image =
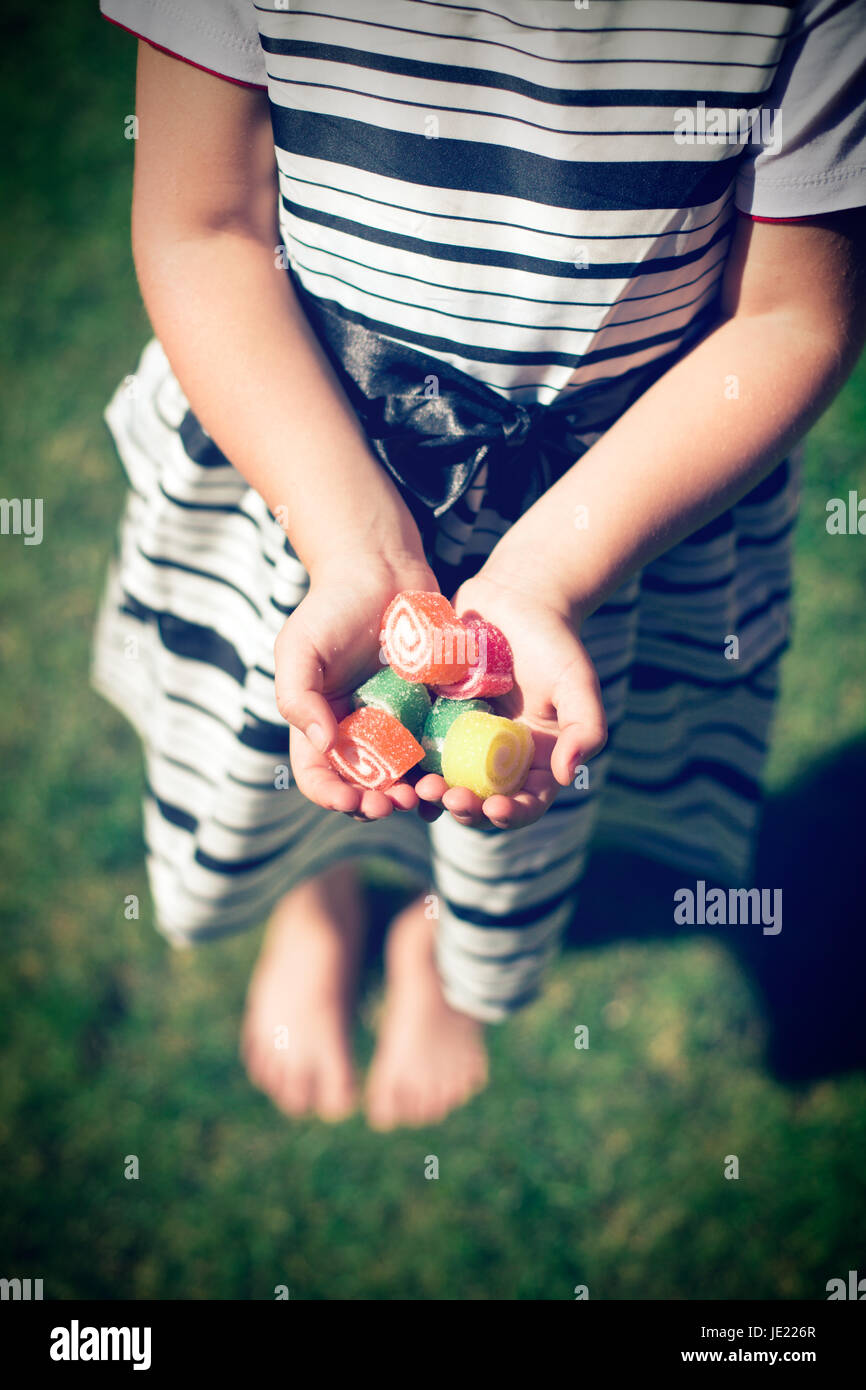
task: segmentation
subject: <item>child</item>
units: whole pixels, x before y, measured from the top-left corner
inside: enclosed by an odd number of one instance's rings
[[[324,10],[238,0],[101,0],[103,15],[140,36],[131,246],[155,337],[105,413],[132,486],[96,640],[95,682],[141,732],[147,760],[146,840],[159,927],[179,945],[271,920],[249,997],[242,1044],[250,1075],[286,1113],[341,1118],[357,1104],[348,1036],[363,918],[354,866],[362,856],[388,856],[416,876],[421,894],[393,924],[386,947],[386,1007],[364,1102],[374,1127],[437,1121],[485,1082],[484,1022],[503,1019],[535,994],[571,910],[590,840],[603,835],[697,876],[747,885],[760,782],[787,623],[797,470],[785,457],[845,379],[862,339],[864,158],[862,3],[573,5],[564,0],[447,4],[432,0],[345,0]],[[485,801],[432,775],[385,793],[350,788],[326,759],[349,692],[378,667],[380,614],[400,589],[439,589],[504,629],[514,651],[516,684],[506,709],[532,726],[538,753],[524,793]]]

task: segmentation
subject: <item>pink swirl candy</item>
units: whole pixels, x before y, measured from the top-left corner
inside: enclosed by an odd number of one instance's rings
[[[513,688],[513,655],[506,637],[498,627],[480,618],[467,618],[462,624],[471,635],[467,643],[467,657],[470,663],[467,673],[463,678],[447,684],[436,684],[436,694],[453,699],[486,698],[500,696]]]

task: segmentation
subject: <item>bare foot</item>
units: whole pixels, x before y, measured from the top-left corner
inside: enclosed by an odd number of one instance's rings
[[[382,1025],[366,1088],[366,1110],[371,1128],[387,1131],[401,1125],[418,1126],[437,1122],[485,1086],[487,1078],[487,1058],[481,1023],[452,1008],[444,999],[434,957],[434,922],[424,916],[424,898],[420,898],[395,919],[386,942],[386,988]]]
[[[351,1022],[363,930],[358,879],[351,866],[340,865],[294,889],[276,906],[251,980],[241,1038],[241,1053],[251,1080],[286,1113],[295,1117],[311,1111],[332,1122],[347,1117],[357,1105],[357,1083],[350,1050]]]

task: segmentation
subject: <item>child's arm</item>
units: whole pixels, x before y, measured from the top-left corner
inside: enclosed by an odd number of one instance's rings
[[[856,210],[797,225],[756,223],[740,218],[723,284],[723,321],[649,389],[544,497],[506,534],[484,568],[502,584],[517,573],[521,591],[565,598],[579,621],[593,611],[626,577],[711,520],[759,483],[821,414],[853,368],[866,335],[866,211]],[[576,508],[586,507],[587,529],[575,530]]]
[[[379,547],[395,557],[421,554],[417,530],[397,490],[368,447],[361,428],[297,302],[285,271],[276,265],[278,184],[267,95],[218,79],[139,42],[137,90],[140,136],[136,144],[132,223],[133,254],[144,301],[157,334],[195,412],[225,454],[276,514],[283,507],[292,544],[310,573],[336,558]]]
[[[598,687],[576,634],[583,620],[632,573],[721,513],[764,478],[825,408],[854,365],[866,331],[866,265],[863,212],[857,211],[797,225],[739,222],[724,281],[722,322],[648,391],[501,539],[476,578],[463,586],[457,600],[461,611],[474,606],[506,630],[515,654],[515,672],[524,700],[523,716],[541,733],[557,783],[568,785],[575,762],[585,761],[604,741],[604,717]],[[535,819],[552,799],[552,779],[537,778],[534,796],[489,799],[483,815],[509,827]],[[446,808],[474,822],[481,818],[481,805],[465,788],[443,793]],[[577,507],[586,508],[587,528],[576,530]],[[548,634],[549,658],[539,650],[541,633]]]
[[[436,588],[413,520],[398,491],[369,448],[358,421],[297,302],[285,270],[277,267],[277,173],[266,93],[226,82],[139,42],[137,101],[140,135],[136,145],[132,224],[133,255],[143,298],[154,328],[193,409],[216,443],[282,522],[311,579],[311,591],[281,632],[276,651],[278,705],[282,714],[323,749],[331,742],[336,725],[332,704],[377,668],[379,619],[390,598],[402,588]],[[373,815],[389,814],[395,801],[417,802],[408,787],[390,797],[351,789],[293,732],[293,764],[300,789],[324,806]]]

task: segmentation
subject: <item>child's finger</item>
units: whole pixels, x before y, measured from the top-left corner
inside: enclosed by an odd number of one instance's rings
[[[385,792],[366,789],[361,794],[360,812],[363,817],[370,820],[376,820],[385,818],[394,813],[395,807]]]
[[[361,801],[361,792],[341,779],[328,761],[313,746],[301,731],[291,727],[289,744],[292,775],[298,788],[309,800],[326,809],[352,813],[359,809]]]
[[[413,810],[419,803],[412,787],[405,783],[396,783],[391,787],[381,790],[362,789],[359,810],[353,813],[357,820],[376,820],[385,818],[396,810],[407,812]]]
[[[485,799],[482,806],[483,815],[497,828],[502,829],[513,828],[515,813],[513,799],[502,794],[496,794]]]
[[[295,728],[302,731],[316,750],[322,754],[332,745],[336,733],[337,721],[330,706],[322,693],[324,674],[319,656],[301,625],[289,619],[278,634],[275,644],[275,692],[277,707],[283,718]]]
[[[425,802],[440,802],[448,789],[447,784],[440,774],[428,773],[421,777],[415,785],[415,790],[419,798]]]
[[[563,729],[558,739],[551,758],[551,769],[556,780],[563,787],[570,785],[574,779],[578,767],[587,763],[602,750],[607,740],[606,724],[589,718],[570,725]]]
[[[361,808],[361,795],[358,789],[351,787],[329,768],[314,767],[302,773],[296,773],[295,779],[297,787],[308,800],[325,809],[353,814]]]
[[[512,796],[496,794],[484,800],[482,809],[485,817],[499,829],[516,829],[537,821],[544,813],[555,798],[558,788],[548,769],[532,769],[529,774],[523,788]]]
[[[387,790],[386,795],[396,809],[404,811],[414,810],[419,803],[419,799],[414,788],[409,783],[403,782],[397,782]]]
[[[447,790],[442,799],[442,804],[460,824],[477,825],[483,820],[482,803],[481,799],[467,788],[459,787],[454,787]]]
[[[557,782],[566,787],[574,778],[576,766],[591,759],[603,748],[607,738],[607,725],[599,682],[592,662],[582,649],[558,681],[552,698],[557,712],[559,732],[550,760],[550,768]]]

